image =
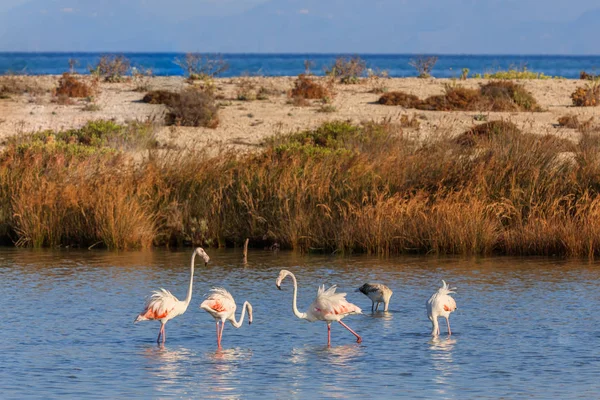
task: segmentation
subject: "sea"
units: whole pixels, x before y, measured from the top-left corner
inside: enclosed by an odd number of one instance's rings
[[[512,68],[523,69],[542,73],[546,75],[570,78],[578,78],[581,71],[592,73],[600,73],[600,56],[532,55],[438,55],[438,60],[432,71],[433,77],[446,78],[460,77],[463,69],[468,67],[470,74],[482,74]],[[355,55],[325,54],[214,54],[209,57],[220,57],[228,63],[229,69],[221,76],[228,77],[248,75],[253,76],[293,76],[303,72],[305,61],[310,60],[312,65],[311,73],[322,75],[325,69],[332,64],[337,57]],[[27,74],[31,75],[60,74],[69,70],[69,59],[76,60],[75,70],[80,73],[89,73],[90,68],[96,65],[101,56],[109,53],[58,53],[46,52],[42,53],[0,52],[0,74]],[[176,60],[184,58],[185,54],[177,53],[121,53],[130,60],[132,66],[138,69],[151,69],[155,76],[174,76],[183,75],[184,71],[177,65]],[[375,71],[386,71],[392,77],[409,77],[417,75],[416,70],[408,63],[418,55],[410,54],[358,54],[366,61],[367,67]]]

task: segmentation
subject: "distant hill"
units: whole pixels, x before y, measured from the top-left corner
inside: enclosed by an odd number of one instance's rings
[[[591,8],[592,1],[572,1],[569,8],[539,11],[540,2],[531,0],[456,0],[452,1],[422,0],[271,0],[240,12],[223,15],[224,3],[212,2],[213,8],[187,0],[174,0],[167,2],[159,0],[33,0],[0,15],[0,51],[186,51],[261,52],[440,53],[489,53],[600,54],[600,8]]]

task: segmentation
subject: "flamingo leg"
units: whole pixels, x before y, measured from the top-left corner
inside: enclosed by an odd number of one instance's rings
[[[357,343],[361,343],[362,342],[362,338],[355,332],[344,323],[340,320],[341,321],[338,321],[341,325],[351,332],[357,339]]]
[[[378,302],[376,303],[375,312],[379,311],[378,310],[378,309],[380,302]]]
[[[221,345],[222,336],[225,323],[224,321],[221,321],[221,327],[218,339],[218,347],[219,349],[222,348]]]
[[[220,347],[220,337],[219,322],[220,321],[216,320],[216,334],[218,347]]]
[[[331,324],[327,324],[328,330],[328,347],[331,347]]]
[[[156,343],[160,343],[161,340],[160,339],[162,336],[162,342],[164,343],[166,339],[167,341],[167,336],[165,333],[165,324],[161,323],[160,325],[160,329],[158,331],[158,336],[156,339]]]
[[[450,327],[449,320],[450,319],[446,318],[448,330],[448,334],[450,337],[451,333],[452,335]]]
[[[374,310],[375,302],[372,302],[372,306],[371,311],[373,314]]]

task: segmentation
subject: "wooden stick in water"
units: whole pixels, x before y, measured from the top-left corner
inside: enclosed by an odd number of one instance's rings
[[[249,242],[249,238],[248,237],[245,241],[244,245],[243,254],[243,261],[245,265],[247,262],[248,246]]]

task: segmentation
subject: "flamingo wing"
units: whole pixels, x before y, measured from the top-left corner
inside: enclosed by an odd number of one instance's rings
[[[214,315],[219,315],[223,313],[229,314],[235,312],[236,306],[235,302],[231,294],[226,290],[222,288],[214,287],[209,293],[205,300],[201,303],[200,307],[204,309]]]
[[[355,314],[363,312],[360,308],[346,300],[346,293],[336,293],[336,287],[335,285],[326,290],[325,290],[324,286],[320,287],[315,302],[313,303],[312,310],[327,319],[332,319],[336,320],[350,314]]]
[[[138,319],[159,320],[167,317],[175,309],[178,302],[177,298],[167,290],[162,288],[159,290],[153,292],[146,303],[144,311],[139,315]]]

